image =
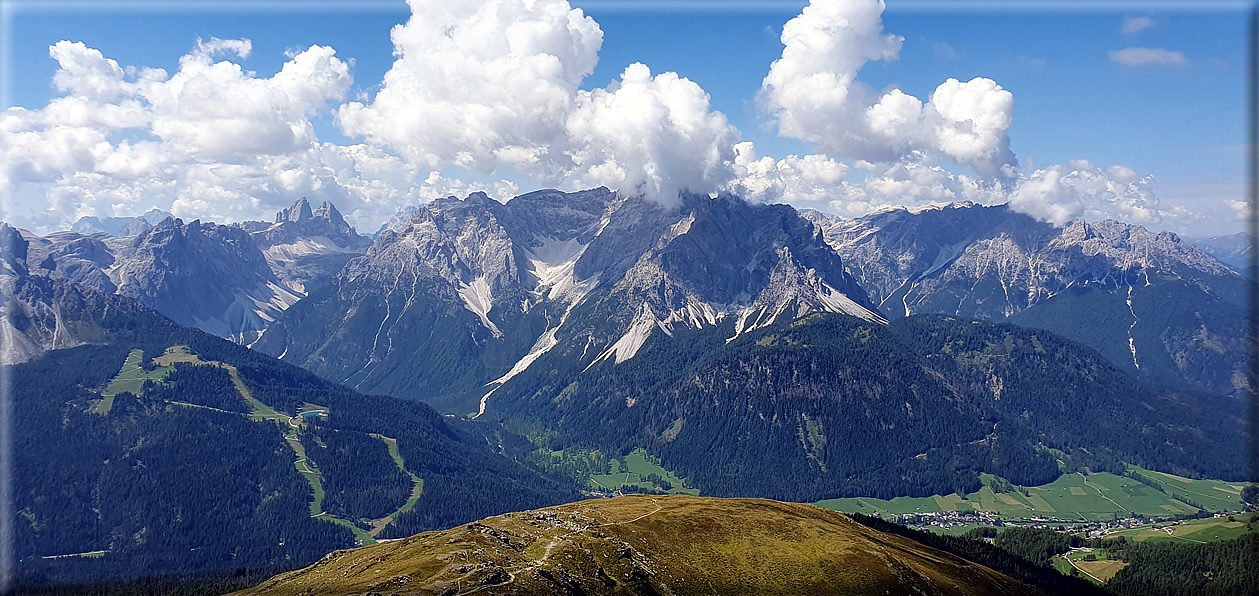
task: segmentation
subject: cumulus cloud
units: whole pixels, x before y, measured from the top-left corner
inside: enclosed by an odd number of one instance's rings
[[[1243,220],[1247,220],[1254,216],[1249,202],[1240,200],[1226,200],[1222,202],[1228,210],[1232,211],[1234,219]]]
[[[688,189],[699,192],[717,189],[731,177],[728,164],[734,157],[734,145],[739,139],[739,133],[721,113],[709,110],[709,97],[697,84],[670,71],[653,77],[647,65],[635,63],[626,68],[620,79],[609,87],[581,93],[565,128],[572,146],[573,174],[581,186],[604,185],[630,192],[638,191],[668,203],[676,201],[679,190]]]
[[[780,58],[774,61],[762,84],[760,101],[777,126],[780,135],[804,140],[830,154],[874,162],[895,162],[916,151],[947,158],[986,177],[1009,176],[1016,161],[1010,147],[1007,133],[1013,119],[1013,95],[994,81],[980,77],[964,82],[952,78],[939,85],[926,103],[895,88],[879,95],[856,78],[860,69],[871,60],[896,60],[904,38],[883,33],[881,17],[884,7],[882,0],[812,0],[802,13],[785,24],[781,39],[785,46]]]
[[[744,141],[735,145],[734,179],[730,184],[729,190],[750,200],[764,202],[784,202],[798,205],[815,203],[833,200],[837,194],[845,192],[844,178],[849,169],[847,165],[825,155],[813,154],[803,156],[789,155],[785,158],[777,160],[768,156],[758,157],[753,143]]]
[[[1156,26],[1156,22],[1153,18],[1146,16],[1139,16],[1137,17],[1124,17],[1121,29],[1122,33],[1128,35],[1134,34],[1145,29]]]
[[[1189,62],[1182,52],[1155,48],[1131,47],[1120,50],[1109,52],[1109,56],[1112,61],[1125,66],[1187,66]]]
[[[174,75],[160,69],[125,67],[80,42],[61,41],[49,48],[58,65],[53,85],[64,94],[37,111],[13,107],[0,115],[0,190],[10,199],[5,217],[16,215],[38,230],[64,229],[81,215],[131,215],[156,206],[181,216],[227,222],[268,216],[301,194],[338,201],[349,214],[358,212],[384,218],[412,191],[413,170],[406,163],[373,147],[326,145],[317,141],[310,118],[342,98],[351,84],[350,64],[337,58],[332,48],[317,45],[292,55],[274,76],[263,78],[222,57],[244,59],[253,49],[248,40],[209,39],[181,58]]]
[[[684,187],[699,192],[714,190],[730,179],[729,165],[739,134],[720,112],[710,110],[708,95],[698,85],[670,71],[653,76],[646,64],[632,64],[607,89],[579,90],[580,82],[595,69],[603,34],[597,23],[564,0],[489,0],[454,3],[435,0],[410,0],[413,14],[406,24],[395,27],[392,33],[397,58],[372,101],[345,103],[337,113],[343,132],[392,149],[417,168],[438,169],[453,164],[484,175],[506,167],[540,184],[604,185],[671,203]]]
[[[878,167],[871,163],[863,180],[843,183],[828,203],[830,210],[841,215],[856,217],[884,208],[900,206],[915,207],[966,201],[990,205],[1008,202],[1008,191],[1003,181],[983,180],[962,174],[953,173],[939,166],[925,163],[923,153],[917,153],[899,162]]]
[[[1096,220],[1114,218],[1137,224],[1155,224],[1163,221],[1163,214],[1152,190],[1153,176],[1140,176],[1130,169],[1122,166],[1099,167],[1083,159],[1062,165],[1056,165],[1036,170],[1025,177],[1008,197],[1011,207],[1057,225],[1062,225],[1074,219]]]
[[[956,173],[924,161],[922,154],[917,154],[897,163],[871,169],[862,180],[846,180],[829,188],[829,210],[844,216],[856,217],[881,209],[900,206],[917,207],[967,201],[986,205],[1009,204],[1011,209],[1060,226],[1079,218],[1091,221],[1114,219],[1146,225],[1189,221],[1193,215],[1181,209],[1161,205],[1153,191],[1153,177],[1140,175],[1123,166],[1099,166],[1083,160],[1035,169],[1021,169],[1008,180],[987,180]]]
[[[607,88],[580,88],[596,65],[604,33],[593,20],[564,0],[410,0],[412,17],[391,31],[396,58],[374,96],[343,103],[352,83],[352,62],[338,58],[332,48],[317,45],[290,55],[279,72],[265,78],[241,67],[253,49],[248,40],[200,40],[174,71],[121,65],[82,43],[62,41],[49,48],[59,67],[52,83],[62,94],[37,111],[17,108],[0,113],[0,191],[25,209],[24,220],[38,231],[62,230],[81,215],[132,215],[157,205],[182,217],[226,222],[267,217],[299,196],[333,200],[358,227],[372,230],[399,208],[435,198],[481,190],[506,201],[526,186],[606,186],[671,203],[682,188],[701,193],[728,189],[752,200],[819,207],[852,217],[892,205],[916,206],[956,201],[1003,204],[1054,223],[1111,217],[1146,223],[1183,215],[1158,206],[1151,180],[1120,166],[1101,167],[1083,161],[1031,170],[1020,167],[1010,147],[1014,95],[990,78],[946,79],[924,100],[894,88],[876,91],[856,78],[869,61],[897,59],[903,39],[883,31],[881,0],[815,0],[780,30],[784,49],[763,80],[759,101],[782,134],[812,143],[817,153],[763,157],[718,110],[700,85],[673,72],[653,73],[646,64],[630,64]],[[342,132],[363,142],[343,146],[319,141],[312,121],[331,113]],[[1168,58],[1132,58],[1130,49],[1112,53],[1112,59],[1151,63]],[[943,160],[966,167],[966,173],[950,172]]]
[[[452,163],[477,172],[487,173],[505,165],[541,178],[566,164],[562,139],[580,82],[595,68],[603,34],[596,21],[569,6],[567,0],[489,0],[478,2],[449,2],[442,0],[410,0],[412,15],[406,24],[395,26],[391,35],[397,57],[372,102],[351,102],[339,108],[338,119],[343,132],[389,147],[418,167],[439,168]]]
[[[520,186],[513,181],[503,179],[489,183],[470,183],[457,178],[445,176],[440,171],[431,171],[418,187],[417,197],[422,202],[427,202],[439,198],[451,196],[464,197],[474,192],[484,192],[491,198],[501,202],[505,202],[520,194]]]

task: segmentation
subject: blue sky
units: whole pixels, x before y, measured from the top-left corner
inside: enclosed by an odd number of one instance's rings
[[[1147,12],[1138,8],[1076,11],[991,10],[926,10],[891,0],[882,16],[883,31],[904,38],[896,60],[865,62],[857,76],[878,94],[896,87],[924,102],[945,79],[989,78],[1013,95],[1013,124],[1005,131],[1018,166],[1031,172],[1039,166],[1086,160],[1101,168],[1117,164],[1154,179],[1149,186],[1169,213],[1149,225],[1199,235],[1240,231],[1241,219],[1220,204],[1244,199],[1245,19],[1241,10]],[[262,78],[275,74],[292,55],[314,44],[331,46],[340,60],[351,61],[352,83],[343,99],[334,99],[309,117],[320,142],[348,145],[363,142],[363,135],[345,135],[331,114],[341,102],[374,98],[395,58],[388,32],[412,14],[405,3],[374,2],[363,6],[330,5],[314,10],[287,4],[233,12],[180,7],[175,3],[125,4],[84,2],[58,5],[6,1],[6,101],[36,111],[63,94],[51,85],[59,64],[49,56],[49,47],[62,40],[79,41],[124,66],[155,67],[174,73],[199,38],[250,39],[253,51],[245,58],[227,57]],[[580,85],[586,91],[607,87],[633,62],[646,63],[654,74],[672,70],[698,84],[744,140],[754,142],[758,156],[824,154],[824,143],[780,135],[774,118],[757,99],[770,64],[783,54],[782,25],[800,13],[805,2],[746,5],[714,2],[692,10],[662,10],[658,4],[636,9],[632,3],[571,0],[597,21],[603,35],[596,68]],[[436,170],[471,183],[509,178],[524,192],[538,183],[507,165],[487,172],[449,164]],[[1111,55],[1127,48],[1157,49],[1183,57],[1139,65],[1123,64]],[[390,205],[381,203],[357,213],[363,227],[382,216]],[[127,211],[116,202],[87,207],[69,202],[76,212]],[[975,176],[973,167],[936,159],[948,171]],[[19,203],[39,195],[35,184],[15,189]],[[22,224],[23,205],[10,205],[10,218]],[[858,185],[863,174],[851,166],[846,179]],[[779,199],[805,206],[820,206],[785,195]],[[383,144],[385,152],[400,155],[395,145]],[[1177,217],[1169,211],[1176,205],[1185,207]],[[849,167],[858,160],[836,157]],[[31,220],[54,221],[47,213]],[[1142,28],[1124,33],[1125,23]],[[1082,213],[1106,214],[1102,207]],[[263,200],[258,211],[275,206]]]

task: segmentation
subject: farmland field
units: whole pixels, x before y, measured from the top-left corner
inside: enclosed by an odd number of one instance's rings
[[[1259,520],[1259,513],[1240,513],[1233,516],[1235,521],[1230,521],[1225,517],[1182,521],[1175,525],[1161,526],[1157,530],[1150,526],[1120,531],[1106,536],[1112,539],[1123,535],[1128,541],[1148,542],[1177,542],[1200,543],[1234,539],[1246,534],[1248,521]]]
[[[1156,472],[1134,467],[1134,471],[1160,484],[1168,495],[1176,494],[1199,504],[1208,511],[1231,511],[1238,510],[1243,483],[1233,483],[1207,479],[1190,479],[1170,474]]]
[[[1180,495],[1202,505],[1212,512],[1233,511],[1240,509],[1240,485],[1214,480],[1187,480],[1142,470],[1143,474],[1166,486],[1163,492],[1127,477],[1106,473],[1088,475],[1067,474],[1046,485],[1020,488],[1009,492],[993,492],[991,476],[985,475],[985,487],[964,497],[956,494],[914,498],[904,497],[888,500],[869,498],[843,498],[820,501],[819,506],[845,512],[883,515],[951,511],[992,512],[1008,520],[1051,518],[1062,520],[1102,521],[1139,514],[1150,517],[1193,514],[1198,509],[1171,495]]]

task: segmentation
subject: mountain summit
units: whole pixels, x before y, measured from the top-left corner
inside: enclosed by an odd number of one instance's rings
[[[364,253],[372,243],[371,239],[358,234],[332,203],[325,201],[317,208],[312,210],[306,198],[302,197],[292,206],[277,213],[274,224],[268,225],[258,222],[247,222],[241,226],[249,230],[259,245],[268,264],[275,273],[292,291],[306,293],[324,283],[351,259]]]
[[[678,209],[601,188],[574,193],[546,190],[521,195],[503,205],[478,192],[460,200],[450,196],[422,207],[406,222],[385,228],[365,256],[350,263],[327,286],[277,322],[256,347],[363,390],[408,395],[476,408],[479,387],[505,382],[561,343],[578,347],[584,367],[608,358],[617,363],[631,359],[652,333],[671,334],[675,327],[712,327],[720,320],[737,320],[738,332],[766,325],[788,312],[792,318],[810,312],[842,312],[874,321],[884,320],[814,227],[786,205],[752,205],[736,197],[684,195]]]
[[[16,232],[23,241],[20,260],[36,276],[45,276],[107,293],[116,293],[135,298],[179,323],[239,342],[252,343],[279,313],[303,297],[308,287],[320,285],[371,244],[371,240],[358,234],[329,201],[312,210],[304,198],[276,216],[277,223],[245,222],[227,226],[197,221],[186,223],[161,212],[150,212],[141,217],[166,216],[151,225],[138,226],[135,233],[121,237],[72,231],[56,232],[43,237],[27,232]]]
[[[914,210],[896,208],[849,220],[814,212],[806,213],[888,318],[929,313],[1011,322],[1050,330],[1097,349],[1119,367],[1154,383],[1229,393],[1240,389],[1246,370],[1244,315],[1245,278],[1171,232],[1152,232],[1142,227],[1110,220],[1092,223],[1078,220],[1059,228],[1001,206],[958,203]]]

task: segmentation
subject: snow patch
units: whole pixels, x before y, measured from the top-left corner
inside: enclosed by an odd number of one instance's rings
[[[668,333],[672,331],[675,323],[681,323],[696,329],[702,329],[706,324],[715,326],[720,318],[723,318],[724,314],[720,313],[709,304],[690,297],[686,306],[670,313],[661,323],[662,328]]]
[[[577,303],[573,303],[568,307],[558,323],[555,327],[547,329],[538,339],[527,354],[523,357],[504,375],[486,384],[486,386],[497,384],[501,385],[515,376],[525,371],[531,364],[558,344],[556,333],[565,323]]]
[[[1134,365],[1137,370],[1141,370],[1137,360],[1137,356],[1134,338],[1132,332],[1135,327],[1140,321],[1137,317],[1133,308],[1133,288],[1130,284],[1126,301],[1134,320],[1130,326],[1128,332],[1128,342]]]
[[[745,330],[749,330],[752,328],[747,326],[747,320],[755,310],[754,306],[740,310],[735,322],[735,335],[726,339],[725,342],[728,343],[737,339]]]
[[[671,226],[667,236],[670,239],[676,238],[689,232],[690,229],[695,220],[695,214],[693,210],[689,215]]]

